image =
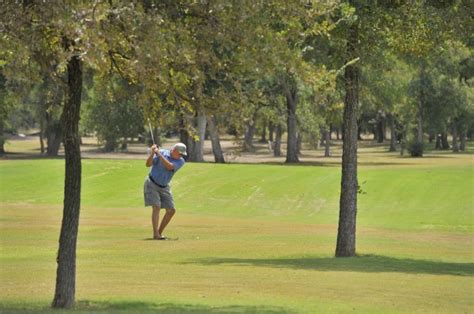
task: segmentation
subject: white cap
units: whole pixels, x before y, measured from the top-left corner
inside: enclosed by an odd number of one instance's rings
[[[177,151],[183,156],[187,156],[187,149],[185,144],[181,143],[177,143],[172,146],[172,150],[176,150]]]

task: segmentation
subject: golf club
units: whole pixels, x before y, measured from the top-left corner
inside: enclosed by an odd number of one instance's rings
[[[154,145],[157,143],[155,143],[152,129],[150,120],[148,117],[148,121],[151,137]]]

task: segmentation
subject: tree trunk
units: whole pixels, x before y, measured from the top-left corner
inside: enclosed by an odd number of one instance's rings
[[[256,129],[255,123],[256,117],[256,112],[251,119],[246,124],[246,131],[244,137],[244,144],[243,151],[247,152],[251,152],[254,150],[253,139]]]
[[[448,136],[447,132],[443,132],[445,133],[442,133],[441,139],[442,149],[445,150],[449,149],[450,148],[449,143],[447,138]]]
[[[383,120],[379,120],[377,123],[376,130],[377,138],[377,142],[379,143],[383,143],[384,141],[384,131]]]
[[[191,161],[200,162],[204,162],[203,153],[205,136],[206,124],[206,116],[202,110],[198,110],[197,119],[197,124],[198,140],[195,140],[194,137],[191,138],[193,143],[192,148],[192,159],[189,160]]]
[[[203,154],[203,150],[206,127],[206,114],[201,110],[199,108],[194,117],[184,114],[183,117],[183,123],[192,126],[189,128],[196,131],[187,131],[189,129],[184,127],[182,129],[182,133],[180,130],[180,137],[181,141],[187,145],[187,149],[188,153],[187,157],[187,161],[194,162],[204,162]],[[193,134],[195,132],[198,134]]]
[[[452,130],[452,138],[453,136],[452,145],[452,151],[455,153],[459,152],[459,147],[457,139],[458,136],[457,127],[456,123],[453,123]]]
[[[0,156],[4,155],[5,154],[5,150],[4,146],[5,142],[4,127],[4,121],[1,117],[0,119]]]
[[[464,131],[460,132],[460,151],[464,152],[465,151],[466,141],[466,136]]]
[[[296,111],[298,99],[296,82],[291,82],[285,87],[286,93],[287,115],[287,127],[288,131],[287,148],[286,163],[299,162],[297,148],[297,128]]]
[[[42,114],[40,114],[40,133],[39,131],[40,148],[41,154],[43,154],[45,153],[44,136],[45,132],[45,128],[44,123],[45,119],[44,119]]]
[[[267,143],[266,136],[267,120],[265,119],[263,119],[263,123],[261,137],[260,142],[263,143]]]
[[[120,144],[120,150],[123,151],[127,151],[128,146],[128,142],[126,137],[125,137],[121,139]]]
[[[338,126],[336,129],[336,139],[339,140],[340,140],[340,132]],[[358,134],[358,139],[360,136],[358,132]]]
[[[47,147],[46,152],[48,156],[57,156],[60,146],[62,140],[61,135],[62,130],[61,121],[56,120],[52,115],[47,113],[46,116],[46,131]]]
[[[434,141],[436,137],[435,132],[431,132],[429,133],[429,137],[428,139],[430,144],[434,142],[432,141]]]
[[[280,124],[279,123],[276,127],[275,141],[274,148],[274,156],[276,157],[280,157],[281,155],[281,144],[282,132],[282,128]]]
[[[435,149],[440,149],[441,151],[442,147],[442,136],[441,134],[437,134],[436,137]]]
[[[325,139],[325,157],[330,157],[330,133],[331,133],[329,128],[329,131],[325,131],[324,133]]]
[[[358,81],[359,71],[358,64],[356,63],[345,67],[345,87],[346,93],[344,103],[343,126],[344,131],[343,138],[342,172],[341,181],[340,208],[339,221],[336,251],[335,253],[336,257],[344,257],[355,256],[356,252],[356,225],[358,184],[357,175],[357,144],[358,130],[357,123],[358,89]],[[349,29],[349,37],[347,45],[347,61],[352,60],[358,57],[357,47],[358,41],[358,26],[355,22]]]
[[[404,156],[404,154],[406,146],[406,132],[407,134],[406,130],[403,130],[401,135],[400,146],[400,155],[403,156]]]
[[[324,146],[325,144],[325,137],[326,129],[324,127],[320,127],[320,131],[319,146]]]
[[[418,113],[417,132],[417,142],[422,144],[424,143],[423,136],[424,132],[423,131],[424,111],[426,98],[425,95],[425,91],[423,82],[425,81],[426,77],[425,66],[426,66],[424,62],[422,62],[420,70],[420,80],[422,83],[420,87],[420,93],[418,105]],[[422,151],[421,154],[423,153]]]
[[[297,137],[297,154],[299,155],[301,154],[302,144],[303,137],[301,132],[298,132]]]
[[[417,142],[419,143],[423,143],[423,115],[421,112],[421,110],[423,109],[419,108],[418,118],[417,133]]]
[[[212,149],[216,163],[225,163],[224,157],[220,143],[219,132],[217,127],[217,123],[216,119],[214,115],[211,115],[207,117],[209,132],[211,140],[212,145]]]
[[[387,139],[386,134],[386,127],[387,129],[386,122],[386,118],[384,117],[382,121],[382,141],[385,141]]]
[[[57,156],[59,151],[62,139],[61,138],[61,129],[59,124],[54,126],[54,129],[50,130],[50,132],[48,132],[47,143],[47,155],[50,156]]]
[[[396,145],[397,137],[395,123],[395,118],[392,116],[394,115],[389,115],[390,128],[391,136],[389,152],[395,152],[396,150]]]
[[[76,249],[79,221],[81,193],[81,163],[80,142],[78,129],[80,114],[82,83],[82,62],[79,56],[74,56],[68,61],[67,68],[68,79],[67,84],[67,100],[64,106],[61,119],[63,129],[65,153],[65,171],[64,204],[62,224],[59,242],[59,247],[57,259],[58,266],[57,269],[56,288],[52,307],[57,308],[69,308],[74,305],[75,297],[76,261]]]
[[[117,141],[115,137],[108,137],[105,141],[104,151],[107,152],[114,152],[116,150],[117,146]]]
[[[268,126],[269,132],[269,141],[272,142],[273,142],[274,138],[273,134],[274,132],[274,126],[272,122],[270,121]]]
[[[246,131],[244,137],[244,144],[243,151],[248,152],[250,152],[254,150],[253,139],[255,132],[255,126],[252,120],[247,123]]]

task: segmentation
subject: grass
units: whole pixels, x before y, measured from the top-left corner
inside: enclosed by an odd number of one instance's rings
[[[333,258],[337,229],[340,168],[332,165],[332,158],[322,160],[328,167],[312,166],[187,164],[176,176],[173,186],[178,212],[167,231],[169,236],[180,236],[178,241],[150,241],[150,211],[142,206],[142,184],[147,171],[142,160],[83,160],[81,215],[77,254],[77,312],[251,313],[352,312],[367,313],[428,312],[470,313],[474,307],[473,181],[473,158],[469,155],[432,155],[425,159],[400,158],[374,149],[369,152],[362,149],[359,179],[363,192],[359,197],[357,244],[359,257],[339,259]],[[60,159],[0,160],[0,312],[48,312],[55,285],[55,257],[62,214],[64,161]]]

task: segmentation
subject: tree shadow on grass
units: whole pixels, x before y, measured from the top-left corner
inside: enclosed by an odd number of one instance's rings
[[[211,306],[191,304],[160,303],[136,301],[95,301],[81,300],[76,302],[75,308],[66,310],[58,309],[54,310],[54,313],[145,313],[166,313],[175,314],[182,313],[187,314],[210,313],[256,313],[271,314],[296,313],[290,309],[281,307],[263,305],[259,306],[230,305],[228,306]],[[0,313],[52,313],[52,308],[48,307],[38,308],[34,308],[34,305],[30,306],[26,305],[23,307],[19,305],[12,307],[5,306],[0,305]]]
[[[453,263],[437,261],[408,259],[402,259],[384,256],[374,255],[362,255],[357,257],[345,258],[323,257],[306,257],[294,258],[260,259],[222,258],[202,259],[191,262],[206,265],[233,264],[236,265],[269,267],[303,269],[319,271],[332,271],[371,272],[395,272],[415,274],[449,275],[460,276],[474,276],[474,263]]]
[[[92,311],[103,312],[109,312],[118,313],[122,312],[157,313],[182,313],[186,314],[209,313],[258,313],[269,314],[292,313],[289,309],[281,307],[271,306],[246,306],[242,305],[216,306],[217,307],[203,305],[189,304],[161,303],[127,301],[112,302],[105,301],[79,301],[76,305],[75,309],[79,311],[83,310],[89,313]]]

